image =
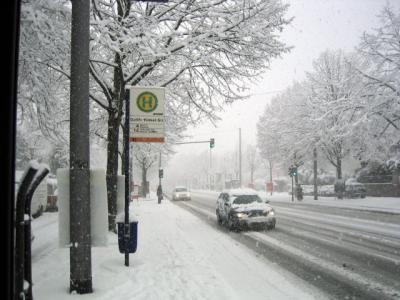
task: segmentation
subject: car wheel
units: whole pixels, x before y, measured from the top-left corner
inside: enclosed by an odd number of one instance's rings
[[[238,229],[235,225],[231,217],[228,217],[227,223],[228,227],[229,230],[232,231],[238,231]]]
[[[273,223],[268,224],[267,227],[268,230],[271,230],[275,228],[276,222],[271,222]]]
[[[223,221],[217,209],[216,213],[217,217],[217,223],[220,225],[224,224],[223,223]]]

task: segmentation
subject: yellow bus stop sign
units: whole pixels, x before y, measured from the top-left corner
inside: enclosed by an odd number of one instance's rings
[[[156,96],[156,95],[151,92],[147,91],[145,91],[138,96],[136,102],[137,100],[137,107],[143,112],[148,113],[152,112],[157,109],[158,104],[158,100]]]

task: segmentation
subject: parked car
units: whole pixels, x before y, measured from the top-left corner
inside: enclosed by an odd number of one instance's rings
[[[188,191],[186,187],[182,186],[179,186],[175,187],[172,193],[172,200],[176,201],[177,200],[191,200],[191,195],[189,191]]]
[[[243,228],[264,228],[271,229],[275,228],[276,221],[274,209],[268,204],[268,200],[264,201],[260,198],[256,191],[249,189],[235,189],[231,190],[224,190],[219,196],[217,200],[216,210],[217,220],[220,225],[224,224],[231,230],[239,230]]]
[[[365,198],[367,193],[365,185],[361,183],[353,181],[346,181],[345,188],[345,198]]]

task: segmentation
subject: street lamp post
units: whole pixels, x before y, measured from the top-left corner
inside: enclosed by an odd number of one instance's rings
[[[242,160],[241,143],[241,128],[239,128],[239,183],[241,189],[242,186]]]
[[[70,92],[70,241],[71,245],[70,250],[70,292],[76,292],[80,294],[92,293],[91,254],[90,213],[90,163],[89,140],[89,31],[90,9],[90,1],[82,0],[72,1],[71,40],[71,69]]]

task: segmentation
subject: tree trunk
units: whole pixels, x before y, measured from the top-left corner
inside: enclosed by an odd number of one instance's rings
[[[116,109],[110,110],[108,115],[107,154],[107,170],[106,174],[107,184],[108,213],[109,227],[110,231],[116,232],[115,222],[117,211],[117,182],[118,162],[119,130],[121,123],[122,110],[125,97],[125,90],[123,80],[122,72],[121,68],[117,67],[114,70],[114,97],[113,102],[116,106]],[[119,53],[115,54],[115,62],[119,67],[122,63]]]
[[[146,197],[147,193],[147,170],[144,164],[142,166],[142,189],[143,197]]]
[[[337,179],[342,179],[342,162],[341,158],[337,158],[336,161],[336,167]]]
[[[116,201],[117,203],[117,183],[118,161],[118,141],[119,135],[120,119],[116,113],[109,113],[108,124],[108,133],[107,138],[108,142],[107,147],[107,174],[106,178],[107,186],[108,213],[109,231],[115,231],[116,225],[115,220],[117,212]]]

